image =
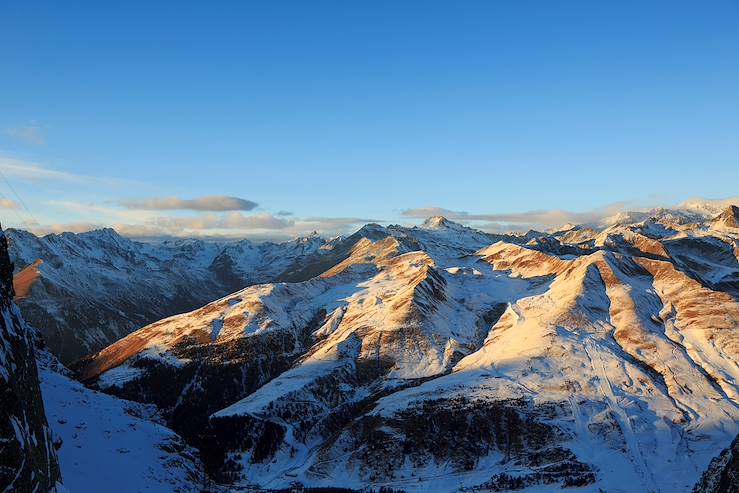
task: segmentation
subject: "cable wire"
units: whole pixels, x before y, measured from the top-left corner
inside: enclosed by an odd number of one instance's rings
[[[12,192],[18,200],[18,202],[23,208],[31,219],[35,225],[41,225],[36,219],[21,197],[15,189],[2,171],[0,169],[0,176],[8,186]],[[23,221],[24,225],[25,225],[26,229],[30,229],[28,223],[25,221]]]

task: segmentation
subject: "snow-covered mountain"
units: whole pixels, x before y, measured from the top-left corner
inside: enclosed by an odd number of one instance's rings
[[[551,233],[493,236],[436,217],[417,227],[367,225],[354,235],[308,254],[280,275],[286,281],[249,286],[193,311],[151,323],[77,364],[78,377],[106,392],[158,407],[167,424],[198,449],[212,479],[237,486],[285,487],[295,482],[313,486],[390,487],[413,491],[544,491],[576,485],[583,491],[690,491],[717,452],[728,446],[739,431],[739,231],[726,220],[732,208],[714,217],[695,208],[624,215],[602,225],[572,226]]]
[[[66,233],[38,237],[25,231],[11,229],[7,231],[11,257],[15,264],[17,301],[26,319],[33,325],[39,327],[51,351],[64,362],[69,362],[112,343],[143,325],[170,315],[193,309],[233,291],[255,283],[272,281],[306,255],[313,254],[330,245],[316,235],[279,244],[269,243],[255,244],[246,240],[228,243],[216,243],[197,240],[177,240],[154,243],[143,243],[124,238],[111,229],[98,230],[80,234]]]
[[[0,234],[0,491],[24,493],[41,492],[65,493],[102,491],[120,493],[151,491],[166,493],[201,493],[221,491],[207,476],[196,450],[186,444],[183,439],[161,424],[156,407],[123,400],[87,388],[73,379],[71,374],[44,346],[37,331],[24,320],[13,300],[12,270],[4,234]]]
[[[41,330],[49,348],[63,362],[68,363],[104,347],[142,326],[165,317],[194,309],[234,291],[255,284],[278,281],[301,281],[309,279],[348,256],[354,244],[362,238],[386,234],[381,226],[369,224],[353,235],[326,240],[314,235],[280,243],[254,243],[247,240],[220,243],[189,239],[147,243],[130,240],[108,228],[79,234],[70,233],[54,234],[38,237],[26,231],[11,229],[7,230],[11,258],[14,262],[17,302],[27,320]],[[486,244],[498,237],[475,231],[475,244]],[[448,236],[447,242],[456,240]]]

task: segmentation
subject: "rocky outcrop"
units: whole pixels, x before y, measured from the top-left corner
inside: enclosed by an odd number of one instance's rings
[[[569,438],[564,431],[543,421],[542,417],[557,411],[552,404],[540,408],[525,399],[469,399],[462,397],[432,399],[397,410],[389,415],[366,415],[353,422],[331,446],[323,448],[318,462],[310,468],[309,475],[331,477],[332,463],[349,451],[348,463],[356,465],[362,479],[370,483],[414,478],[424,480],[415,471],[422,471],[433,464],[445,463],[451,475],[463,475],[480,468],[480,462],[491,455],[510,470],[519,473],[509,477],[522,487],[543,484],[557,484],[561,486],[581,486],[596,482],[596,471],[592,466],[578,461],[574,453],[561,445]],[[470,490],[488,491],[504,483],[501,476],[505,473],[495,475],[478,485],[469,486]]]
[[[40,388],[31,329],[23,319],[12,299],[14,294],[12,283],[13,267],[8,255],[7,242],[4,234],[0,232],[0,490],[19,492],[46,492],[55,490],[60,481],[60,473],[55,449],[45,413]]]
[[[700,480],[693,490],[694,493],[739,493],[739,434],[731,445],[721,452],[722,453],[712,460],[709,466],[702,476]]]
[[[739,229],[739,208],[735,205],[730,205],[720,214],[713,219],[712,224],[715,226],[720,226],[726,228]]]

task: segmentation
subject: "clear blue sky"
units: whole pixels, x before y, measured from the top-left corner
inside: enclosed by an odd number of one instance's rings
[[[585,212],[616,202],[673,204],[692,196],[722,197],[739,195],[739,1],[541,1],[86,2],[28,1],[0,3],[0,168],[30,210],[29,215],[5,181],[0,181],[0,194],[16,203],[16,210],[0,210],[4,223],[11,225],[31,215],[43,225],[135,224],[174,231],[186,221],[204,220],[208,225],[186,231],[220,234],[229,229],[269,236],[271,228],[290,234],[306,227],[334,230],[308,218],[346,218],[408,221],[401,211],[425,206],[479,214],[508,213],[545,209]],[[259,203],[255,209],[228,212],[154,206],[141,211],[127,201],[174,197],[184,199],[223,195]],[[240,218],[259,217],[253,224]]]

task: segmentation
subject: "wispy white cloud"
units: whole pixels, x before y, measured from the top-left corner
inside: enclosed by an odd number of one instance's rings
[[[216,195],[214,196],[207,196],[191,199],[184,199],[176,197],[154,197],[136,200],[130,200],[121,202],[122,206],[129,209],[150,210],[182,210],[205,211],[248,211],[256,208],[258,204],[250,200],[237,197]]]
[[[0,171],[7,176],[36,181],[51,180],[71,182],[77,182],[84,181],[87,177],[43,167],[37,164],[17,159],[6,157],[0,157]]]
[[[140,185],[140,183],[130,180],[110,177],[82,175],[54,169],[32,162],[5,156],[0,156],[0,171],[5,176],[33,182],[51,181],[93,185],[116,186],[133,184]]]
[[[0,133],[11,138],[24,143],[35,145],[42,145],[46,143],[46,129],[41,126],[33,124],[24,125],[0,129]]]

